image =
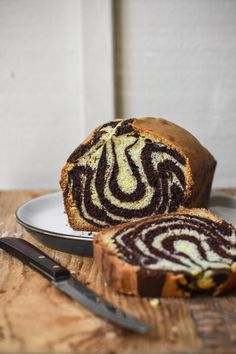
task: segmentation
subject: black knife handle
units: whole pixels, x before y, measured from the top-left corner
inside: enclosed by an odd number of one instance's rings
[[[56,262],[40,250],[25,240],[20,238],[10,237],[2,237],[0,240],[0,247],[8,253],[17,258],[40,273],[46,277],[51,280],[58,281],[70,278],[71,274],[68,270]]]

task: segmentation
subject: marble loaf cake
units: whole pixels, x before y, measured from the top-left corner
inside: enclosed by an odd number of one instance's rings
[[[211,154],[201,145],[197,139],[184,129],[164,119],[158,118],[142,118],[138,119],[113,120],[95,129],[90,135],[70,156],[62,171],[60,183],[63,191],[65,208],[71,227],[76,230],[88,230],[95,231],[108,226],[118,224],[156,214],[161,214],[177,210],[180,206],[189,207],[201,207],[206,205],[209,195],[216,162]]]
[[[185,209],[172,213],[144,218],[137,222],[132,222],[105,229],[97,234],[94,238],[94,258],[99,269],[103,272],[105,279],[109,285],[119,292],[150,297],[188,297],[196,295],[218,295],[236,287],[236,235],[234,227],[215,216],[205,209]]]

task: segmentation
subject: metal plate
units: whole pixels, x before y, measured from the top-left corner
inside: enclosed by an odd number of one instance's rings
[[[74,231],[68,224],[67,217],[64,211],[62,193],[58,192],[39,197],[31,200],[21,205],[16,211],[16,217],[18,222],[28,231],[40,241],[47,246],[61,251],[84,256],[92,256],[92,242],[94,233],[83,231]],[[210,210],[232,224],[236,225],[236,198],[223,193],[213,192],[211,196],[209,204]]]
[[[86,256],[92,256],[92,247],[93,233],[85,231],[74,231],[68,224],[67,216],[64,212],[64,208],[62,194],[61,192],[56,192],[35,198],[19,206],[16,212],[16,219],[22,226],[36,238],[47,246],[53,248],[66,252]]]
[[[209,203],[209,208],[212,212],[213,213],[219,216],[223,219],[232,224],[235,226],[236,224],[236,196],[231,196],[227,194],[220,192],[212,192],[211,195]]]

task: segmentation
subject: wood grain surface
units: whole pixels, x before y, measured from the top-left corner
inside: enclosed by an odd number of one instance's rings
[[[130,332],[117,327],[97,317],[83,307],[60,292],[48,281],[13,257],[0,250],[0,353],[96,353],[157,353],[161,354],[182,353],[236,353],[236,292],[220,298],[176,299],[161,299],[155,300],[119,295],[104,285],[104,281],[94,265],[92,258],[74,256],[47,248],[38,242],[17,224],[14,215],[16,207],[23,202],[46,192],[40,191],[13,191],[0,193],[0,232],[19,235],[31,242],[72,271],[73,275],[78,278],[115,305],[151,324],[153,328],[150,334],[142,335]],[[235,190],[227,191],[236,195]]]

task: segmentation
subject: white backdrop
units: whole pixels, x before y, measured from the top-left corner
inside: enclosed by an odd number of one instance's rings
[[[214,185],[218,187],[236,187],[236,160],[235,156],[236,146],[236,1],[224,0],[121,0],[115,2],[116,21],[115,26],[116,50],[116,67],[117,99],[120,116],[128,116],[159,115],[173,121],[189,130],[213,153],[218,162],[215,178]]]
[[[183,126],[192,132],[216,157],[218,164],[214,187],[236,187],[235,135],[236,131],[236,2],[229,0],[115,0],[113,13],[111,0],[0,0],[0,166],[0,189],[29,188],[57,188],[60,170],[70,152],[75,148],[93,127],[114,117],[116,108],[116,117],[149,116],[162,116]],[[112,37],[114,41],[114,60],[113,49]]]
[[[0,144],[0,189],[29,188],[59,188],[58,182],[60,175],[60,171],[68,156],[92,128],[103,121],[114,117],[113,84],[111,5],[110,0],[0,0],[0,129],[1,133]]]

